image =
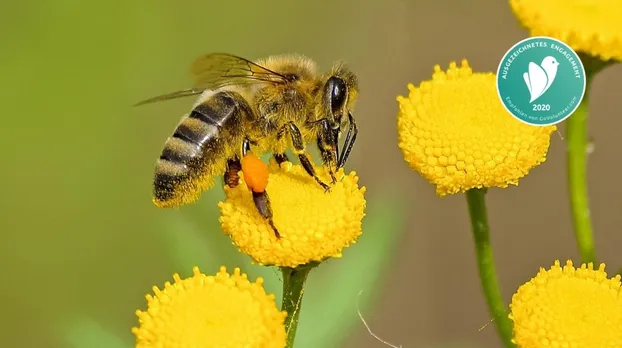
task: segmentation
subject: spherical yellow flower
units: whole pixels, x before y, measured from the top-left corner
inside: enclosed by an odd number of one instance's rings
[[[224,266],[214,277],[203,274],[195,266],[192,277],[182,279],[177,273],[173,276],[175,284],[166,283],[164,289],[153,288],[154,296],[146,295],[148,309],[144,311],[138,310],[139,327],[131,329],[136,337],[136,348],[158,347],[175,348],[221,347],[240,348],[250,347],[279,348],[285,347],[286,337],[284,321],[287,314],[277,309],[274,295],[266,295],[263,285],[263,278],[258,278],[255,283],[249,281],[246,274],[241,273],[237,267],[232,274],[228,274]]]
[[[410,167],[436,186],[436,193],[441,196],[483,187],[506,187],[510,184],[517,185],[519,179],[527,174],[535,166],[545,161],[552,132],[556,130],[555,126],[531,126],[517,120],[505,110],[496,92],[494,73],[474,73],[464,59],[460,68],[453,61],[446,72],[436,64],[432,80],[422,82],[419,87],[409,85],[409,97],[397,97],[399,103],[398,124],[398,145]]]
[[[331,190],[327,193],[304,170],[301,166],[285,162],[279,165],[272,161],[269,167],[269,181],[266,189],[271,203],[274,224],[280,234],[278,239],[265,219],[258,212],[249,189],[244,183],[244,173],[240,173],[240,184],[233,188],[225,187],[226,201],[219,203],[221,213],[220,222],[225,233],[231,237],[233,244],[259,264],[292,267],[316,261],[320,262],[331,257],[340,257],[343,249],[354,243],[361,234],[362,221],[366,202],[364,198],[365,187],[358,188],[358,178],[353,171],[346,175],[341,168],[336,174],[337,183],[331,186]],[[330,178],[322,167],[316,166],[318,177],[330,184]]]
[[[562,269],[558,260],[550,270],[541,269],[537,276],[520,287],[512,299],[510,319],[514,321],[515,342],[519,348],[563,347],[591,348],[622,347],[622,292],[620,275],[608,280],[604,263],[598,269],[594,269],[591,263],[575,269],[569,260]]]
[[[524,27],[529,30],[532,36],[546,36],[553,37],[565,42],[575,50],[599,57],[605,60],[613,59],[622,60],[622,12],[622,2],[617,0],[602,0],[596,1],[574,0],[510,0],[510,4],[515,15]]]

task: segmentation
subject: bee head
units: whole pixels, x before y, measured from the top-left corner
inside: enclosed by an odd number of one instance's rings
[[[336,128],[340,128],[347,121],[348,115],[352,110],[358,93],[358,85],[356,77],[344,64],[337,64],[333,69],[331,76],[328,79],[325,85],[325,95],[330,105],[331,112],[334,119]]]
[[[358,132],[355,121],[352,115],[352,111],[358,94],[358,84],[356,76],[344,64],[340,63],[335,65],[324,86],[324,101],[323,103],[326,113],[330,112],[332,120],[332,134],[334,146],[334,156],[337,160],[337,167],[341,168],[346,162],[356,138]],[[347,127],[348,130],[343,149],[344,151],[340,157],[339,150],[339,140],[342,130]]]
[[[328,79],[326,86],[326,91],[329,96],[331,110],[334,117],[335,117],[336,121],[340,120],[344,112],[344,108],[346,103],[347,97],[347,87],[345,82],[339,77],[333,76]]]

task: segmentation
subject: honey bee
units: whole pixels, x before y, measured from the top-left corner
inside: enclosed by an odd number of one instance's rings
[[[305,170],[320,186],[329,192],[330,186],[318,177],[306,150],[306,145],[315,142],[320,152],[322,161],[334,184],[336,180],[334,173],[346,163],[359,132],[352,113],[358,92],[357,76],[343,63],[336,63],[330,72],[322,74],[317,72],[315,62],[301,55],[272,56],[255,62],[228,53],[211,53],[198,58],[190,68],[195,81],[194,87],[142,101],[138,105],[188,96],[200,95],[189,114],[185,115],[165,144],[156,165],[153,183],[153,202],[158,208],[176,207],[196,201],[202,192],[211,188],[217,176],[223,176],[225,185],[234,187],[238,185],[241,160],[250,151],[259,156],[270,152],[278,164],[289,160],[285,152],[290,148]],[[278,231],[274,225],[268,196],[265,191],[253,195],[258,212],[270,223],[278,238]],[[338,152],[340,135],[347,127],[347,132],[342,153]]]

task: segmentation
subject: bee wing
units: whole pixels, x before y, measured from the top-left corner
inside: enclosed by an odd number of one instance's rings
[[[184,97],[196,95],[200,94],[206,89],[196,88],[192,88],[188,89],[175,92],[154,97],[142,101],[138,103],[134,104],[134,106],[138,106],[155,102],[174,99]]]
[[[277,84],[287,82],[287,77],[281,74],[261,66],[247,59],[226,53],[211,53],[203,56],[197,59],[192,65],[190,70],[195,80],[195,87],[167,94],[154,97],[138,103],[134,106],[160,101],[195,95],[199,94],[206,90],[211,90],[230,85],[237,85],[246,86],[258,83],[273,83]]]
[[[247,59],[233,55],[224,53],[213,53],[198,58],[191,67],[191,72],[195,79],[195,86],[207,89],[212,89],[228,85],[247,85],[261,82],[276,83],[285,83],[287,80],[286,76],[261,66]]]

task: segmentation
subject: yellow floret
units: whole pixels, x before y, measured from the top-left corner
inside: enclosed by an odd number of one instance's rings
[[[435,66],[432,80],[422,82],[419,87],[408,85],[409,97],[398,97],[399,106],[398,121],[398,145],[410,167],[436,186],[436,193],[441,196],[466,191],[473,188],[492,187],[506,187],[511,184],[517,185],[519,179],[528,174],[532,168],[545,161],[552,132],[556,130],[555,126],[531,126],[518,121],[505,110],[496,92],[494,73],[473,73],[465,59],[460,68],[452,62],[446,72]]]
[[[510,319],[514,320],[515,341],[519,348],[565,347],[590,348],[613,348],[622,347],[622,289],[619,275],[608,279],[605,270],[605,265],[601,264],[598,269],[594,269],[592,263],[574,269],[572,261],[568,261],[562,269],[558,260],[554,265],[548,270],[541,268],[537,276],[521,286],[512,298]]]
[[[566,43],[576,51],[599,57],[603,60],[615,59],[622,60],[622,1],[616,0],[600,0],[596,1],[576,0],[510,0],[511,8],[522,25],[529,30],[532,36],[547,36],[556,38]]]
[[[263,278],[258,278],[255,283],[249,281],[246,274],[240,272],[239,268],[235,269],[233,274],[228,274],[224,265],[215,276],[202,274],[196,266],[191,277],[183,279],[177,274],[173,276],[174,284],[167,282],[163,289],[153,287],[154,295],[147,295],[147,311],[136,311],[139,318],[139,327],[131,329],[136,337],[136,348],[160,347],[173,348],[218,348],[222,347],[239,348],[253,347],[264,348],[281,348],[285,346],[286,335],[284,321],[287,314],[277,309],[274,295],[266,295],[263,285]]]
[[[273,162],[269,166],[270,172],[266,191],[269,195],[273,213],[273,221],[281,236],[278,240],[274,232],[264,218],[260,216],[254,204],[252,195],[244,183],[244,173],[240,174],[240,184],[234,188],[225,187],[226,201],[219,204],[221,212],[220,222],[225,233],[231,236],[233,244],[259,264],[292,267],[316,261],[320,262],[331,257],[341,257],[343,249],[354,243],[360,235],[365,206],[364,187],[359,188],[357,175],[353,172],[346,175],[341,168],[336,174],[337,183],[331,186],[330,192],[325,192],[323,188],[299,166],[286,162],[279,165]],[[319,177],[326,182],[331,182],[323,167],[316,167]]]

